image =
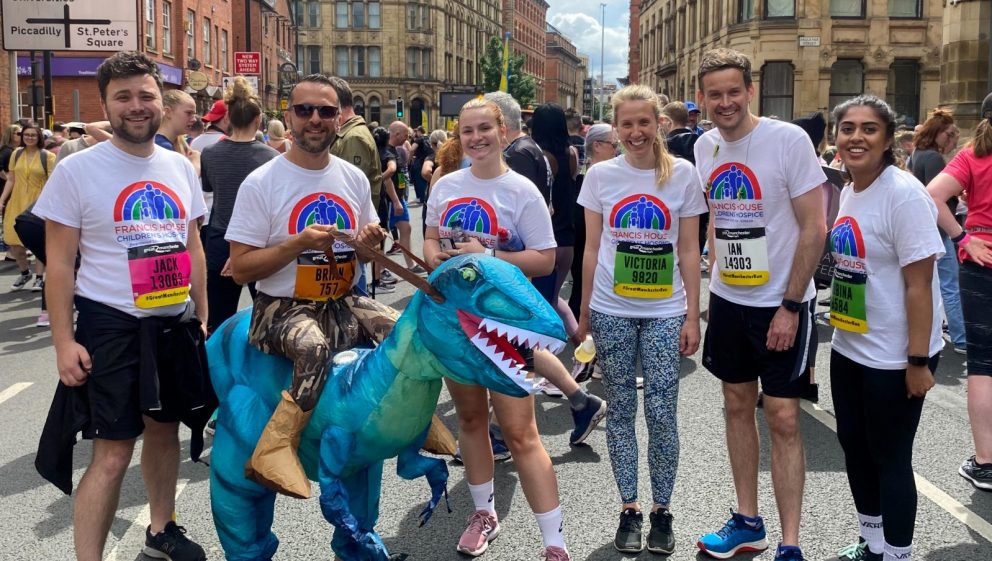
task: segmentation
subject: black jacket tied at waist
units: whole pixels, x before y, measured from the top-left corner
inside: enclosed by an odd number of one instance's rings
[[[123,348],[136,343],[139,355],[139,399],[142,412],[161,410],[159,369],[169,370],[179,377],[178,403],[169,405],[179,409],[182,422],[192,430],[190,453],[192,461],[198,461],[203,449],[203,429],[218,404],[210,379],[201,323],[192,313],[192,306],[178,316],[139,318],[92,300],[76,296],[75,303],[80,315],[75,339],[91,353],[93,341],[102,340]],[[90,405],[85,384],[74,387],[65,386],[60,380],[41,436],[35,467],[42,476],[68,495],[72,490],[72,455],[77,433],[87,428],[91,418]]]

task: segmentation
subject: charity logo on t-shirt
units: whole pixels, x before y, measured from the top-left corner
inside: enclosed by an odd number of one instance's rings
[[[624,198],[615,204],[610,212],[608,225],[616,248],[614,264],[614,291],[617,295],[638,298],[671,298],[673,291],[674,249],[667,232],[672,226],[672,218],[668,207],[657,197],[647,194],[635,194]]]
[[[857,333],[868,333],[865,296],[867,279],[866,249],[861,230],[856,220],[849,216],[840,216],[829,234],[832,252],[835,261],[834,276],[832,284],[830,323],[836,328]]]
[[[738,162],[728,162],[716,168],[710,175],[707,187],[707,194],[713,213],[717,260],[721,280],[729,285],[755,286],[767,283],[770,277],[767,250],[765,214],[760,185],[753,171],[745,164]]]
[[[296,278],[294,297],[300,299],[322,301],[339,298],[347,293],[353,284],[357,268],[356,259],[353,248],[342,242],[334,241],[331,255],[318,250],[306,250],[297,257]],[[289,216],[288,229],[290,235],[296,235],[312,225],[334,226],[339,231],[352,233],[357,223],[354,212],[348,202],[336,195],[324,191],[303,196],[294,206]],[[332,256],[335,262],[333,268],[331,262]]]
[[[439,233],[441,237],[454,239],[459,237],[459,231],[476,238],[486,247],[495,248],[498,241],[498,220],[496,210],[486,201],[477,197],[463,197],[449,201],[440,216],[439,225]]]
[[[191,259],[185,245],[187,237],[187,213],[180,197],[166,185],[151,180],[132,183],[122,190],[115,201],[113,212],[116,241],[127,248],[133,299],[136,307],[145,309],[180,304],[186,301],[190,288]]]

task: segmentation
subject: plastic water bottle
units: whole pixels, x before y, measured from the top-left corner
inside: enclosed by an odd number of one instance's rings
[[[523,243],[518,236],[515,235],[512,230],[501,227],[498,230],[498,249],[502,251],[509,251],[514,252],[523,250],[525,248]]]
[[[584,364],[592,362],[595,358],[596,354],[596,349],[594,341],[591,335],[587,335],[584,341],[579,346],[575,348],[574,355],[576,361]]]

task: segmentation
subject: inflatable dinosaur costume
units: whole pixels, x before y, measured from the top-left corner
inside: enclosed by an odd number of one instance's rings
[[[335,528],[331,545],[340,561],[384,561],[403,557],[390,556],[373,526],[377,523],[383,460],[398,456],[397,474],[408,480],[425,475],[433,493],[420,518],[424,524],[446,491],[447,469],[444,461],[419,454],[439,398],[442,376],[464,384],[477,384],[517,398],[533,392],[533,383],[523,368],[519,347],[561,350],[566,336],[558,316],[516,267],[490,257],[472,253],[447,260],[427,280],[445,299],[441,304],[418,291],[388,335],[376,349],[358,349],[336,355],[326,386],[300,441],[299,457],[309,478],[319,482],[321,513]],[[220,402],[211,466],[211,500],[215,525],[228,561],[270,560],[279,544],[271,530],[275,492],[245,478],[245,464],[291,377],[291,361],[260,352],[246,341],[251,313],[243,310],[223,325],[207,344],[213,383]]]

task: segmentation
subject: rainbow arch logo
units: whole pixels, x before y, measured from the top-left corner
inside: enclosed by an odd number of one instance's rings
[[[289,234],[294,235],[302,231],[311,225],[316,224],[334,226],[339,230],[346,231],[352,230],[357,222],[353,211],[348,203],[340,197],[331,193],[321,192],[308,195],[297,202],[291,212],[288,226]]]
[[[645,194],[637,194],[626,197],[613,206],[608,223],[614,228],[633,229],[645,229],[662,231],[670,228],[672,223],[671,215],[667,206],[657,197]]]
[[[181,200],[176,193],[164,185],[153,181],[140,181],[123,188],[114,205],[114,222],[152,220],[186,220],[186,212]]]
[[[498,221],[496,212],[488,202],[476,197],[465,197],[450,201],[440,218],[439,225],[448,228],[452,228],[460,221],[465,232],[496,236],[497,232]]]
[[[736,162],[729,162],[720,166],[711,174],[708,194],[708,198],[712,200],[758,200],[762,198],[759,182],[750,168],[743,164]]]
[[[847,216],[843,216],[838,218],[830,234],[831,245],[834,252],[846,256],[864,259],[866,255],[864,240],[857,222],[853,217]]]

